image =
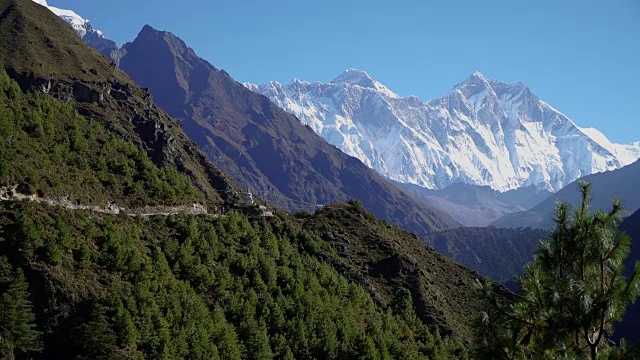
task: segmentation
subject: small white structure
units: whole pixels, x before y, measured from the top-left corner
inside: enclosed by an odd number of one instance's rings
[[[245,193],[244,204],[245,206],[249,206],[254,205],[254,201],[252,195],[252,193],[248,190],[246,194]]]

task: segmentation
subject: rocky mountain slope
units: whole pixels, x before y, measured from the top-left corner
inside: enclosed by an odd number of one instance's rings
[[[545,200],[528,211],[509,214],[504,216],[492,224],[497,227],[530,227],[547,229],[552,226],[552,220],[550,216],[555,210],[556,201],[566,201],[576,205],[580,200],[578,181],[585,181],[593,184],[593,191],[592,208],[597,209],[608,209],[613,199],[617,198],[623,200],[623,206],[628,214],[640,209],[640,188],[637,183],[640,178],[640,161],[616,170],[587,176],[577,180]]]
[[[242,186],[287,209],[301,209],[314,210],[316,205],[345,201],[352,198],[359,199],[378,216],[419,234],[457,225],[451,217],[410,196],[355,158],[346,155],[317,135],[292,115],[279,108],[268,99],[249,90],[237,82],[228,74],[200,58],[180,39],[172,34],[145,26],[134,41],[124,45],[119,65],[136,83],[149,88],[156,102],[170,114],[179,120],[186,133],[205,151],[214,162]]]
[[[495,190],[504,191],[530,186],[552,192],[557,191],[578,178],[594,173],[617,169],[640,158],[640,143],[626,145],[612,144],[598,130],[581,128],[560,112],[541,100],[522,83],[509,84],[495,80],[489,80],[478,71],[441,98],[425,102],[414,96],[400,97],[363,71],[350,69],[328,83],[311,83],[296,79],[285,85],[275,82],[261,85],[244,84],[249,88],[270,98],[280,107],[292,113],[332,144],[360,160],[383,175],[397,181],[419,185],[431,189],[442,189],[459,182],[473,185],[488,186]]]
[[[466,339],[473,337],[473,322],[467,322],[478,313],[477,293],[468,293],[469,286],[475,288],[474,281],[481,276],[427,246],[416,236],[384,221],[378,220],[357,201],[351,201],[347,204],[332,205],[322,209],[312,216],[301,215],[297,217],[304,228],[313,232],[319,236],[336,251],[335,255],[327,259],[352,281],[363,284],[372,293],[374,298],[384,303],[390,300],[403,288],[409,290],[419,317],[446,334],[453,334]],[[508,295],[505,287],[496,286],[500,293]]]

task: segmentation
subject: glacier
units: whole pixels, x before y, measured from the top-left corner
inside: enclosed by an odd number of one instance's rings
[[[443,189],[456,183],[484,186],[503,192],[525,187],[534,186],[541,191],[555,192],[582,176],[620,168],[640,158],[640,142],[629,144],[613,144],[597,129],[580,127],[565,115],[537,97],[526,85],[520,82],[511,84],[488,78],[478,71],[437,100],[423,101],[415,96],[401,97],[363,71],[350,68],[329,83],[311,82],[294,79],[286,86],[274,81],[261,85],[246,83],[246,87],[268,97],[280,107],[293,114],[329,142],[390,179],[431,189]]]

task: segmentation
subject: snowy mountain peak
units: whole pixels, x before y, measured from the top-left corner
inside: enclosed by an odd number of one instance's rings
[[[569,118],[540,99],[523,83],[508,83],[486,78],[481,72],[475,72],[442,98],[424,102],[414,96],[404,98],[396,95],[362,70],[349,69],[329,83],[317,83],[295,82],[283,87],[273,83],[248,87],[268,97],[279,106],[292,113],[329,142],[391,179],[434,189],[442,189],[455,183],[488,186],[496,190],[506,191],[532,185],[542,190],[556,191],[580,177],[590,174],[620,168],[640,158],[640,144],[613,144],[598,130],[580,128]]]
[[[300,80],[299,78],[293,78],[289,84],[286,86],[298,87],[302,86],[306,86],[310,84],[309,82]],[[278,85],[280,85],[279,82]]]
[[[341,75],[330,81],[330,84],[346,86],[358,86],[365,89],[370,89],[392,98],[398,98],[399,96],[394,93],[385,86],[373,78],[366,72],[353,68],[349,68],[342,73]]]
[[[69,10],[61,9],[51,6],[49,6],[46,0],[32,0],[39,4],[46,7],[51,11],[69,23],[76,31],[80,37],[84,37],[87,33],[87,26],[89,25],[89,21],[83,18],[73,11]]]
[[[110,51],[118,49],[116,43],[104,37],[103,32],[94,28],[87,19],[85,19],[73,11],[54,7],[48,5],[47,0],[32,0],[40,5],[44,6],[71,25],[76,32],[86,43],[95,48],[105,55],[109,55]]]
[[[476,88],[480,87],[481,88],[491,88],[491,81],[484,76],[481,72],[476,71],[468,77],[465,81],[454,86],[454,90],[459,89],[470,88],[468,87]]]
[[[468,78],[477,79],[488,80],[481,72],[477,71],[476,71]]]
[[[373,79],[367,72],[352,68],[350,68],[345,71],[339,76],[332,80],[330,83],[339,84],[343,84],[358,85],[362,87],[369,88],[375,88],[378,82]]]

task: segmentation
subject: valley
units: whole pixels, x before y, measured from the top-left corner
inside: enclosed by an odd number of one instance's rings
[[[117,38],[128,36],[121,47],[79,13],[98,5],[85,3],[70,11],[63,0],[0,0],[0,339],[0,359],[281,359],[488,359],[589,358],[633,359],[639,357],[640,281],[640,192],[640,142],[615,142],[577,116],[573,120],[539,97],[525,83],[494,80],[477,71],[442,95],[427,101],[406,92],[407,81],[388,82],[405,88],[397,93],[364,71],[350,68],[329,81],[245,82],[248,73],[228,72],[212,63],[251,65],[253,77],[271,79],[268,69],[283,39],[258,57],[242,59],[205,44],[178,22],[157,22],[162,29],[147,24],[163,6],[154,7],[133,22],[123,15]],[[210,34],[208,45],[234,33],[234,42],[251,41],[292,20],[277,13],[269,27],[256,32],[251,22],[228,24],[223,34]],[[287,62],[291,72],[305,69],[302,75],[336,68],[339,55],[325,61]],[[233,6],[226,4],[218,9],[222,15]],[[307,43],[291,41],[292,50]]]

